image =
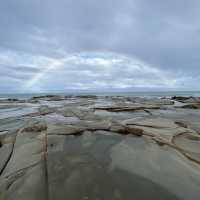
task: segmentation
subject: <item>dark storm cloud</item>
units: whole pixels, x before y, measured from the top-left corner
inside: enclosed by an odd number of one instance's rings
[[[56,1],[46,0],[42,1],[38,0],[9,0],[1,2],[0,9],[0,76],[17,78],[22,81],[32,76],[43,71],[42,74],[50,72],[42,68],[53,64],[70,55],[81,53],[76,59],[80,59],[84,52],[93,52],[90,54],[94,57],[92,66],[85,61],[78,64],[76,62],[71,65],[73,69],[70,70],[77,74],[81,68],[89,71],[96,76],[102,76],[98,69],[105,66],[103,61],[98,67],[94,61],[98,61],[98,56],[94,55],[94,52],[100,52],[105,55],[108,53],[111,60],[110,53],[131,58],[123,62],[128,68],[127,62],[136,58],[144,62],[148,66],[161,70],[158,74],[165,74],[168,81],[168,73],[173,75],[172,79],[177,83],[176,87],[192,87],[199,78],[200,69],[199,65],[200,61],[199,53],[200,49],[200,24],[199,20],[200,16],[200,1],[196,0],[169,0],[165,1],[155,0],[150,1],[146,0],[103,0],[99,1],[93,0],[60,0]],[[151,82],[151,73],[130,71],[126,70],[121,71],[119,66],[112,64],[108,66],[112,68],[110,77],[104,82],[110,87],[119,85],[122,80],[108,81],[123,75],[126,85],[138,84],[130,80],[132,76],[140,75],[140,81],[135,81],[140,85],[144,85],[145,80]],[[86,80],[80,80],[70,84],[79,86],[84,85],[89,88],[90,77]],[[69,71],[69,61],[65,61],[60,65],[64,65],[61,70]],[[50,83],[44,80],[46,84],[45,88],[50,87]],[[62,85],[62,81],[58,81],[58,88]],[[154,87],[160,83],[153,83]],[[95,86],[98,87],[98,81]],[[15,63],[18,69],[15,68]],[[11,59],[12,63],[8,60]]]

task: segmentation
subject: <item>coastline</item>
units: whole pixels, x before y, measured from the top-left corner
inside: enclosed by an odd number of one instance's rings
[[[187,91],[183,90],[185,91],[149,91],[121,92],[77,92],[78,91],[72,92],[51,92],[31,93],[4,93],[6,94],[1,93],[0,95],[0,99],[13,98],[23,99],[27,99],[31,98],[35,96],[46,96],[50,95],[63,96],[85,96],[89,95],[100,96],[116,96],[135,97],[146,97],[151,98],[155,97],[160,98],[165,97],[169,98],[175,96],[181,96],[190,97],[188,96],[195,97],[200,97],[200,91]]]

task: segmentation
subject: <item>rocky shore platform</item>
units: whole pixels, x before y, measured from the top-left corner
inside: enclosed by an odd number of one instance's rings
[[[192,97],[154,98],[111,96],[63,96],[47,95],[24,100],[16,99],[0,99],[0,200],[124,200],[200,200],[200,98]]]

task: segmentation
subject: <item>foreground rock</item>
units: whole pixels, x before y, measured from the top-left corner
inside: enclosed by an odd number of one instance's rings
[[[0,200],[48,200],[63,200],[68,199],[73,200],[88,199],[92,200],[97,199],[124,200],[143,199],[178,200],[199,200],[200,193],[199,189],[200,181],[200,110],[186,107],[177,106],[176,101],[189,101],[189,98],[159,99],[151,99],[127,97],[99,97],[95,96],[73,97],[49,96],[32,98],[33,103],[29,104],[28,114],[19,113],[14,118],[7,114],[0,119]],[[192,105],[191,101],[186,103]]]
[[[12,148],[9,152],[11,154],[7,158],[7,160],[4,166],[4,169],[1,174],[0,183],[0,199],[18,200],[22,200],[31,199],[29,200],[42,199],[40,200],[46,199],[47,195],[46,171],[45,166],[45,134],[41,132],[38,127],[37,131],[31,132],[26,132],[26,130],[20,131],[18,132]],[[31,128],[27,130],[32,130]]]

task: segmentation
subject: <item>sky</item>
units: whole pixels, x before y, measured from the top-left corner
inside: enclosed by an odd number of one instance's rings
[[[149,91],[170,90],[200,90],[200,55],[200,0],[169,0],[165,1],[157,0],[81,0],[7,0],[1,1],[0,12],[0,93],[55,92],[82,91],[140,91],[145,90]]]

